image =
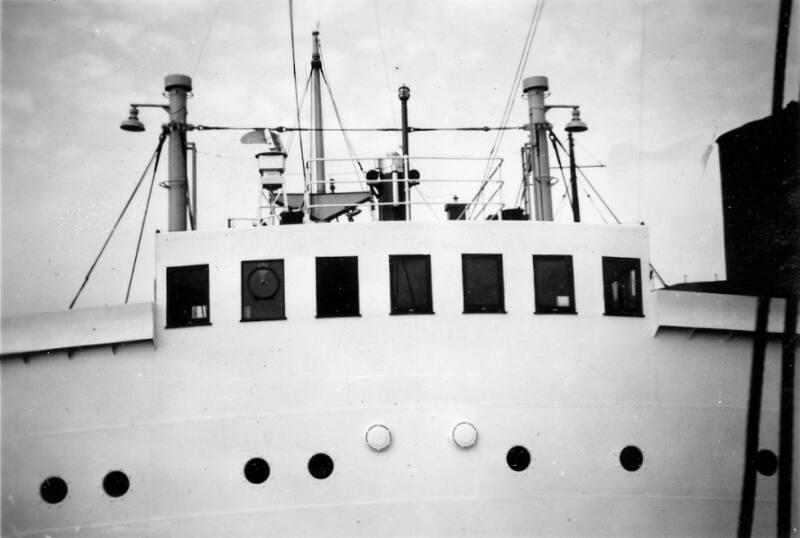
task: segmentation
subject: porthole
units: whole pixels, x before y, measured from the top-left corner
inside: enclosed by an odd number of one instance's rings
[[[641,450],[637,446],[628,445],[621,452],[619,458],[621,466],[626,470],[630,472],[634,472],[641,468],[643,461],[643,455]]]
[[[57,504],[64,500],[68,492],[68,487],[65,481],[59,477],[53,476],[46,479],[41,483],[40,490],[41,499],[50,504]]]
[[[322,453],[317,453],[309,459],[308,466],[308,470],[312,476],[318,479],[326,479],[332,474],[334,466],[332,459],[326,454]]]
[[[124,472],[117,470],[108,473],[103,480],[103,488],[106,493],[107,494],[112,497],[121,497],[128,491],[130,484],[128,477]]]
[[[513,470],[519,472],[524,471],[530,464],[531,459],[529,451],[525,447],[517,445],[513,447],[508,451],[506,460],[509,467]]]
[[[244,474],[246,479],[253,484],[260,484],[266,481],[270,474],[270,468],[268,463],[264,459],[256,457],[249,460],[244,467]]]
[[[757,453],[756,462],[756,466],[759,473],[766,476],[773,476],[777,470],[778,464],[778,459],[775,453],[767,449],[762,449]]]

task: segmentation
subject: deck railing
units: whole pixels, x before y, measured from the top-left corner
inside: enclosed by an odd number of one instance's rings
[[[343,207],[341,202],[319,202],[312,198],[320,184],[325,184],[327,193],[362,192],[372,193],[367,200],[352,205],[344,216],[350,220],[364,208],[374,222],[379,220],[379,208],[384,207],[405,207],[406,220],[441,220],[447,218],[445,208],[450,204],[463,204],[463,210],[459,217],[465,220],[488,218],[502,219],[502,210],[506,207],[503,198],[502,158],[465,156],[450,157],[436,156],[402,156],[398,155],[362,158],[312,158],[305,163],[308,171],[315,171],[317,163],[324,162],[327,168],[325,180],[307,179],[302,194],[302,209],[306,221],[313,210],[326,210]],[[262,205],[262,215],[257,218],[228,218],[228,228],[246,226],[263,226],[279,224],[281,208],[267,210],[267,206]],[[402,166],[394,168],[399,178],[367,179],[367,171],[380,168],[381,161],[402,161]],[[369,186],[386,185],[394,189],[392,202],[381,202]],[[412,164],[420,169],[420,179],[409,179]],[[287,205],[287,199],[281,190],[276,198],[280,205]],[[405,200],[400,200],[399,185],[404,185]],[[429,210],[420,216],[417,209],[423,207]],[[367,167],[365,163],[375,164]],[[475,172],[480,166],[480,173]]]

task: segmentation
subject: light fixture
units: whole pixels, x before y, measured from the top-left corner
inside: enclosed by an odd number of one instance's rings
[[[145,131],[145,127],[142,122],[138,118],[138,108],[135,106],[131,106],[128,118],[121,123],[120,128],[123,130],[133,132],[141,132]]]
[[[272,192],[283,186],[283,174],[285,170],[285,162],[287,155],[284,151],[273,150],[256,154],[261,180],[262,187]]]
[[[565,130],[570,133],[579,132],[583,132],[588,130],[588,126],[581,120],[579,107],[572,107],[572,118],[570,122],[566,125]]]

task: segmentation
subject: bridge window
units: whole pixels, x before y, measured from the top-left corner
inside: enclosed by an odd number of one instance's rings
[[[359,316],[358,257],[316,257],[316,281],[317,317],[334,317]]]
[[[284,268],[284,260],[264,260],[262,261],[243,261],[241,265],[242,306],[241,321],[248,321],[285,319]]]
[[[208,265],[197,265],[193,266],[168,267],[166,271],[167,297],[167,328],[183,327],[210,324],[209,299],[209,272]]]
[[[533,255],[535,299],[535,310],[537,314],[552,313],[572,314],[576,313],[574,290],[574,283],[572,261],[572,257],[567,255]]]
[[[602,263],[604,287],[605,315],[622,316],[642,316],[642,297],[640,260],[636,258],[602,257]]]
[[[416,314],[433,313],[432,304],[430,256],[426,255],[391,255],[389,259],[390,269],[390,280],[391,314]]]
[[[502,255],[496,254],[462,254],[462,269],[464,300],[464,313],[505,313],[504,302]]]

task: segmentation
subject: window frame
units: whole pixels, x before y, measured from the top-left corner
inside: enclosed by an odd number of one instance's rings
[[[285,275],[285,259],[262,259],[260,260],[242,260],[240,266],[241,291],[240,300],[240,322],[248,322],[269,321],[286,320]],[[275,272],[273,266],[280,263],[279,287],[275,294],[281,296],[281,311],[280,316],[270,317],[254,317],[244,318],[245,298],[245,294],[251,295],[250,291],[247,286],[247,280],[252,273],[261,267],[268,269]],[[245,276],[245,266],[252,265],[252,269]],[[267,300],[273,299],[271,297]],[[256,301],[259,299],[252,299]]]
[[[408,254],[406,255],[389,255],[389,264],[390,276],[389,280],[390,288],[390,315],[406,315],[429,314],[434,314],[433,303],[431,256],[426,254]],[[408,308],[402,309],[396,305],[397,295],[394,283],[394,277],[396,270],[395,266],[393,262],[406,260],[420,260],[424,262],[425,270],[426,271],[424,284],[427,289],[427,294],[428,300],[426,304],[414,309]]]
[[[572,255],[540,255],[532,254],[533,272],[534,298],[534,313],[543,315],[550,314],[577,314],[575,294],[574,268],[572,259]],[[547,306],[541,303],[541,296],[539,292],[539,277],[536,269],[537,261],[565,261],[567,264],[567,274],[568,276],[570,307]]]
[[[316,318],[323,318],[358,317],[360,317],[360,285],[358,265],[359,256],[315,256],[316,308]],[[355,311],[351,313],[320,313],[320,289],[321,291],[320,264],[320,260],[335,260],[341,260],[350,259],[355,260]]]
[[[604,315],[608,316],[623,317],[644,317],[643,304],[643,286],[641,274],[641,258],[625,257],[603,256],[602,261],[603,292],[604,302]],[[634,267],[636,283],[636,307],[635,311],[628,311],[624,309],[610,310],[611,301],[610,299],[611,293],[611,288],[609,279],[610,267],[611,263],[630,262]]]
[[[194,264],[192,265],[170,266],[166,267],[165,278],[166,299],[165,304],[165,328],[168,329],[204,326],[211,326],[210,303],[210,269],[209,264]],[[170,301],[170,293],[171,275],[182,273],[186,273],[200,269],[205,271],[205,298],[206,314],[205,318],[195,321],[190,319],[179,323],[175,323],[171,316]]]
[[[505,314],[504,274],[503,269],[503,258],[502,254],[495,254],[480,253],[476,254],[462,254],[462,264],[462,287],[463,309],[463,314],[471,314],[473,313],[486,314],[496,313]],[[467,260],[477,260],[479,259],[492,259],[497,260],[497,276],[499,303],[496,307],[492,306],[491,309],[467,304]]]

